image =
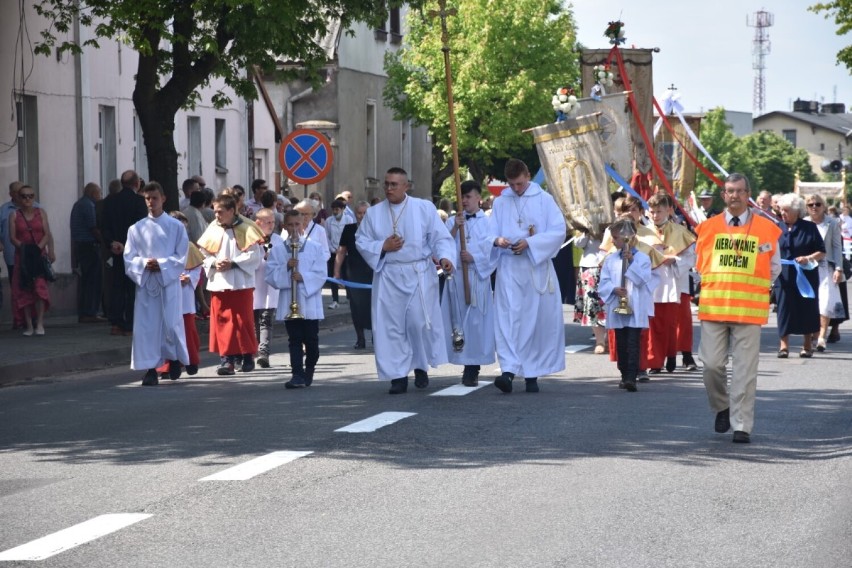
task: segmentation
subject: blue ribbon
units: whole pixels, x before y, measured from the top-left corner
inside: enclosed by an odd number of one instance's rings
[[[802,297],[812,299],[816,297],[813,289],[804,272],[804,270],[812,270],[816,267],[806,268],[802,267],[799,263],[794,260],[781,259],[781,265],[791,265],[795,267],[797,273],[796,278],[796,283],[799,291]]]
[[[333,283],[349,288],[358,289],[372,289],[372,285],[363,283],[353,282],[329,277],[325,281]]]
[[[643,199],[639,193],[630,186],[628,182],[623,179],[610,165],[605,163],[605,168],[610,177],[626,191],[641,202],[646,211],[649,207],[648,203]]]

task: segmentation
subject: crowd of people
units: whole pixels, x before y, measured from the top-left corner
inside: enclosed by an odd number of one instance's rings
[[[98,184],[88,183],[71,211],[71,236],[79,283],[79,323],[111,322],[111,334],[133,336],[131,368],[144,371],[143,386],[198,372],[200,344],[195,320],[210,319],[209,351],[219,355],[218,375],[229,376],[271,366],[275,322],[285,321],[290,367],[287,389],[311,387],[319,357],[319,324],[326,310],[339,309],[345,287],[355,333],[354,350],[365,349],[370,330],[378,379],[390,382],[389,394],[406,394],[412,372],[416,389],[429,387],[429,369],[449,362],[463,366],[461,385],[477,387],[482,366],[500,363],[494,386],[508,395],[520,377],[528,394],[540,392],[539,378],[565,369],[563,299],[555,262],[566,245],[567,224],[553,197],[533,181],[525,163],[510,158],[504,169],[508,186],[497,199],[485,198],[478,182],[464,181],[457,212],[449,200],[437,204],[407,194],[411,186],[407,171],[393,167],[384,175],[384,201],[352,203],[351,191],[340,192],[326,210],[318,193],[297,201],[275,193],[262,178],[251,182],[251,197],[237,184],[214,194],[199,175],[183,181],[180,210],[166,214],[164,189],[156,182],[145,183],[130,169],[111,185],[105,199]],[[734,431],[733,442],[748,442],[752,432],[760,335],[773,303],[778,315],[779,359],[790,356],[790,336],[804,336],[799,357],[810,358],[839,339],[839,325],[849,317],[845,282],[849,264],[843,255],[843,239],[852,239],[852,219],[846,206],[833,213],[821,196],[772,195],[762,190],[753,204],[748,178],[731,173],[719,194],[726,207],[715,211],[710,193],[700,195],[706,221],[689,228],[674,198],[662,191],[645,200],[621,193],[612,194],[617,218],[602,235],[578,229],[572,239],[578,262],[574,322],[592,328],[595,354],[609,354],[620,374],[619,387],[631,393],[655,374],[676,372],[679,352],[685,370],[698,370],[693,353],[693,305],[698,298],[703,376],[717,432]],[[11,284],[14,324],[26,336],[43,335],[55,254],[47,211],[36,202],[34,188],[15,182],[10,187],[11,200],[0,208],[0,233]],[[322,289],[330,287],[331,303],[323,305]],[[729,348],[733,367],[729,385],[726,373]]]

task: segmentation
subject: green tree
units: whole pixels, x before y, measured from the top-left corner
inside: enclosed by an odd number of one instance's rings
[[[824,16],[826,19],[833,18],[838,28],[836,32],[837,36],[842,36],[852,32],[852,0],[835,0],[830,2],[818,3],[807,8],[814,13],[825,12]],[[852,44],[841,49],[837,55],[837,60],[838,64],[844,64],[852,75]]]
[[[521,130],[554,120],[550,99],[558,87],[577,83],[579,77],[578,58],[574,50],[576,33],[572,13],[556,0],[453,0],[449,7],[457,8],[457,14],[448,18],[456,122],[460,161],[475,179],[482,182],[491,163],[533,145],[530,135]],[[440,20],[428,18],[426,9],[435,7],[433,1],[424,6],[424,12],[409,12],[407,45],[397,53],[386,55],[385,67],[389,77],[384,93],[385,103],[394,110],[398,119],[410,119],[429,127],[433,140],[433,194],[437,195],[444,180],[452,175],[450,135]]]
[[[98,38],[120,39],[139,53],[133,100],[142,128],[151,177],[162,184],[167,194],[167,208],[177,208],[177,152],[174,144],[175,114],[182,108],[192,108],[200,99],[198,89],[209,86],[211,78],[220,78],[239,98],[254,99],[257,95],[249,70],[254,66],[273,72],[276,58],[301,62],[298,72],[312,79],[325,59],[325,54],[316,39],[326,35],[329,25],[336,20],[347,30],[354,21],[363,20],[375,24],[385,20],[387,14],[384,0],[319,0],[287,2],[268,0],[202,0],[193,2],[185,0],[36,0],[35,8],[50,24],[42,33],[36,52],[49,55],[53,47],[78,54],[85,48],[98,48]],[[57,41],[57,34],[66,34],[76,21],[93,28],[96,37],[79,45],[71,41]],[[220,89],[212,97],[212,104],[220,109],[231,101],[228,93]]]
[[[785,193],[793,190],[796,173],[804,181],[813,181],[817,179],[810,165],[806,150],[795,148],[786,140],[772,132],[764,131],[756,132],[740,138],[733,133],[731,125],[725,122],[725,110],[720,107],[708,112],[702,121],[700,139],[710,155],[724,168],[729,172],[740,172],[749,178],[754,196],[762,189],[766,189],[773,193]],[[702,157],[702,161],[707,168],[715,172],[716,168],[709,161]]]

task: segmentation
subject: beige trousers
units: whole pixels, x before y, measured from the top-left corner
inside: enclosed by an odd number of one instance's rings
[[[703,378],[711,409],[717,413],[730,407],[730,419],[733,430],[751,433],[753,425],[761,329],[761,325],[702,321],[701,326],[700,357],[703,363]],[[726,373],[729,349],[732,357],[732,372],[729,390]]]

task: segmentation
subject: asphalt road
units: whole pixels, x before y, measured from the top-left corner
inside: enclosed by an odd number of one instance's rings
[[[852,567],[852,383],[850,337],[815,359],[776,360],[775,328],[764,328],[755,430],[750,445],[732,445],[729,434],[715,434],[699,372],[667,374],[631,393],[618,389],[614,363],[592,354],[588,331],[568,324],[566,343],[588,348],[568,355],[566,372],[541,380],[541,393],[501,395],[491,384],[462,396],[429,396],[458,382],[459,367],[432,369],[429,389],[392,397],[386,394],[388,384],[375,382],[372,353],[350,351],[351,331],[322,335],[322,354],[314,387],[287,391],[284,346],[279,336],[272,368],[233,378],[216,378],[212,362],[195,377],[142,389],[136,373],[119,369],[32,381],[0,389],[0,559],[35,554],[18,548],[107,514],[134,514],[123,528],[50,556],[34,565],[54,567],[481,566],[610,567],[765,566]],[[312,452],[242,480],[201,480],[264,456],[273,460],[288,451]],[[334,431],[386,411],[412,414],[373,432],[355,433]],[[60,546],[52,541],[33,548],[44,555]],[[33,566],[33,562],[10,560],[0,566]],[[493,378],[495,364],[482,377]]]

